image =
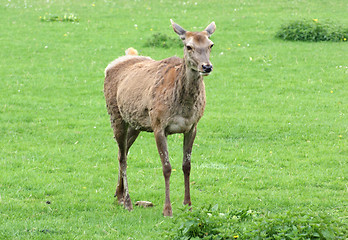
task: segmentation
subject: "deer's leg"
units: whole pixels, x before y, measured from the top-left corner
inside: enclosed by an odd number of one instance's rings
[[[171,169],[172,171],[171,165],[169,161],[167,146],[167,138],[164,132],[162,131],[155,131],[155,137],[158,151],[161,159],[163,172],[165,183],[165,202],[163,211],[163,215],[166,216],[172,216],[172,208],[170,200],[170,181]]]
[[[185,191],[184,201],[183,203],[184,205],[189,204],[187,205],[191,206],[190,189],[190,180],[191,160],[191,156],[193,143],[196,135],[196,126],[194,126],[189,132],[184,134],[183,158],[183,163],[182,168],[184,173]]]
[[[118,182],[116,190],[115,197],[117,197],[119,204],[123,205],[129,210],[133,209],[132,208],[132,204],[129,195],[128,188],[128,184],[126,188],[124,186],[124,182],[127,182],[126,176],[125,179],[123,175],[127,176],[126,175],[127,161],[127,157],[129,149],[132,145],[136,139],[140,132],[141,131],[136,131],[134,128],[128,127],[127,134],[127,139],[124,141],[127,143],[126,148],[125,157],[122,155],[124,155],[123,150],[122,151],[119,145],[119,154],[118,152],[119,160],[119,165]],[[124,140],[123,131],[122,134],[118,134],[119,138],[118,142],[122,144],[122,148],[123,148]],[[119,157],[122,156],[122,158]]]
[[[126,172],[127,170],[127,131],[128,127],[126,123],[121,119],[120,118],[116,120],[115,120],[113,125],[115,138],[118,144],[118,149],[119,149],[118,153],[119,169],[118,182],[115,196],[117,196],[119,204],[124,204],[124,207],[129,210],[129,211],[133,209],[133,208],[129,194],[127,178]]]
[[[124,199],[123,194],[124,190],[123,179],[121,171],[120,163],[119,163],[118,180],[116,190],[114,197],[117,197],[118,201],[119,204],[123,205],[124,203]]]
[[[125,130],[121,128],[125,128],[124,127],[122,123],[123,122],[118,108],[116,105],[115,107],[108,109],[109,111],[112,129],[113,129],[114,137],[117,143],[119,144],[119,141],[122,141],[122,138],[120,138],[121,133],[120,135],[119,131],[124,132]],[[121,166],[119,161],[118,179],[116,190],[114,197],[117,197],[119,204],[124,204],[123,194],[124,190],[123,179],[121,171]],[[118,159],[119,160],[120,150],[119,148]]]

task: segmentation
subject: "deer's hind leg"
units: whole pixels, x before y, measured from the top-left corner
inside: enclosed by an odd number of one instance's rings
[[[118,145],[118,156],[119,166],[118,181],[116,189],[115,197],[117,197],[119,204],[123,204],[125,208],[131,211],[133,208],[131,200],[129,194],[127,176],[126,171],[127,173],[127,150],[128,152],[127,141],[128,125],[122,118],[118,110],[118,109],[111,114],[111,121],[114,132],[114,135]]]

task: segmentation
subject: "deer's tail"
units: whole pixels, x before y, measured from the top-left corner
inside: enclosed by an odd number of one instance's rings
[[[138,56],[138,51],[135,49],[131,47],[129,48],[125,51],[125,52],[127,56],[129,55]]]

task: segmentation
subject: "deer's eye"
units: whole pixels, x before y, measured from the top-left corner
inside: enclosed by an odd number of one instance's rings
[[[187,45],[186,48],[188,51],[192,51],[194,49],[192,47]]]

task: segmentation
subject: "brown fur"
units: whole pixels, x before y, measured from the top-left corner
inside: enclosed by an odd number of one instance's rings
[[[118,184],[115,195],[118,199],[129,211],[133,208],[129,196],[126,172],[126,160],[128,151],[138,135],[140,131],[154,132],[157,145],[163,167],[163,173],[165,178],[166,194],[165,206],[163,212],[164,216],[172,216],[172,211],[169,196],[169,178],[171,173],[166,140],[167,135],[177,133],[184,133],[184,158],[183,167],[185,178],[185,197],[184,204],[191,204],[189,186],[190,165],[191,151],[196,132],[196,126],[204,111],[205,105],[205,90],[201,71],[207,66],[212,69],[207,52],[203,52],[200,58],[191,51],[185,52],[185,58],[172,57],[159,61],[147,57],[137,56],[126,56],[118,58],[106,68],[105,75],[104,92],[114,134],[119,147],[119,160],[120,164]],[[204,32],[185,32],[186,42],[190,41],[190,45],[195,44],[195,47],[205,49],[209,45],[208,34]],[[182,34],[184,30],[179,26],[173,23],[173,27],[176,32]],[[215,27],[213,23],[207,27]],[[201,63],[194,64],[202,59]]]

